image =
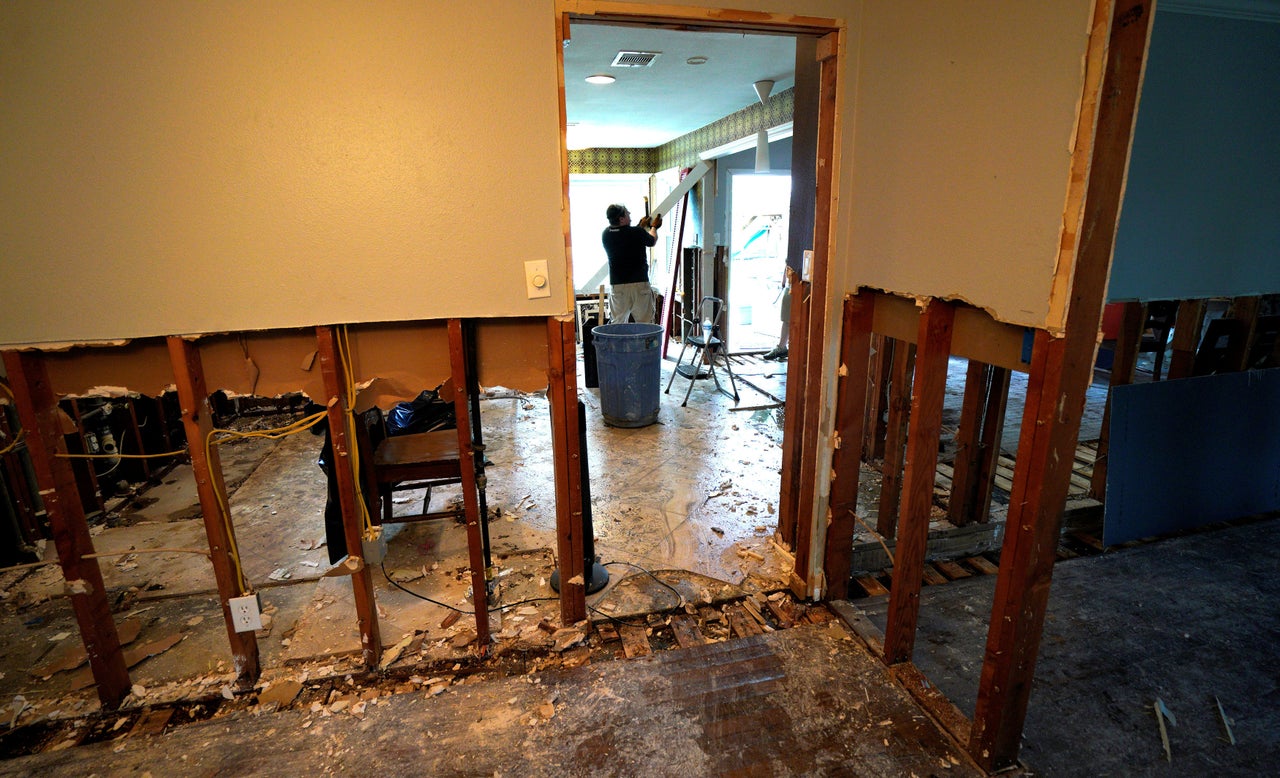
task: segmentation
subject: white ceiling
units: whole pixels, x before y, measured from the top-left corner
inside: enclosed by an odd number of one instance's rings
[[[643,27],[574,23],[571,28],[571,40],[564,46],[568,149],[599,147],[653,148],[759,101],[752,85],[759,80],[775,80],[774,94],[794,84],[795,41],[793,37],[719,32],[692,32]],[[661,52],[651,66],[642,68],[610,67],[617,53],[622,50]],[[610,74],[618,80],[603,87],[586,83],[584,79],[591,74]],[[693,56],[707,57],[705,65],[689,65],[686,61]]]

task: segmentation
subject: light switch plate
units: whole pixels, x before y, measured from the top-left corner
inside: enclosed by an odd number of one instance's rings
[[[551,297],[550,282],[546,260],[525,261],[526,286],[528,299]]]

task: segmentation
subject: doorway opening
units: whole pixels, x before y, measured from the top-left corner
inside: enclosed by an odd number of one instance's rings
[[[801,266],[799,252],[827,246],[829,202],[818,203],[818,193],[832,190],[814,185],[818,144],[820,67],[834,66],[834,55],[814,56],[816,42],[838,26],[798,27],[786,20],[723,24],[699,9],[688,9],[689,19],[591,12],[588,5],[563,16],[567,175],[573,262],[596,265],[573,274],[576,292],[593,295],[608,277],[596,250],[604,224],[603,212],[579,193],[585,170],[599,175],[650,172],[650,206],[661,203],[680,179],[676,173],[704,165],[711,168],[678,207],[681,218],[668,220],[660,240],[678,248],[651,256],[650,281],[670,306],[667,357],[662,363],[658,424],[639,429],[616,429],[603,424],[599,395],[588,388],[578,391],[587,406],[587,451],[597,552],[625,552],[635,564],[707,575],[714,581],[742,585],[755,578],[762,588],[788,588],[797,562],[782,520],[786,477],[798,478],[798,467],[783,467],[784,441],[799,449],[804,407],[786,408],[788,363],[764,362],[760,357],[780,343],[784,268]],[[672,375],[687,320],[701,319],[700,296],[718,296],[728,301],[722,336],[732,359],[754,359],[759,374],[740,364],[748,379],[738,399],[717,392],[712,382]],[[787,46],[785,71],[762,73],[741,64],[684,96],[681,83],[718,61],[715,51],[682,51],[677,35],[696,41],[699,48],[752,38],[772,47]],[[771,173],[730,177],[731,171],[751,164],[726,155],[754,150],[766,132],[792,122],[799,105],[796,72],[805,61],[805,135],[786,138],[786,155],[775,155]],[[737,90],[737,104],[639,148],[628,146],[621,125],[632,121],[665,128],[673,116],[714,102],[715,91]],[[793,219],[791,158],[809,168],[797,186],[814,196]],[[601,73],[582,69],[583,53],[608,54],[590,66],[615,77],[610,85],[587,88],[580,83]],[[615,54],[621,59],[627,51],[644,53],[648,64],[637,70],[606,70]],[[792,335],[791,352],[805,354],[813,328]],[[593,117],[613,128],[593,143],[585,140]],[[799,383],[806,384],[820,372],[820,364],[799,361]],[[771,95],[762,99],[752,86],[763,79],[777,82]],[[665,64],[672,68],[646,91],[638,86]],[[599,110],[609,94],[627,96],[610,113]],[[767,114],[745,128],[743,114],[750,109]],[[643,100],[656,94],[660,102],[646,113]],[[821,344],[825,301],[815,323]],[[825,258],[814,266],[816,276],[825,274]],[[669,218],[678,206],[656,208]],[[818,241],[812,238],[816,224],[825,232]],[[634,214],[642,211],[635,202],[625,202]],[[805,236],[798,249],[790,234]],[[814,293],[825,296],[825,277]]]
[[[779,316],[786,283],[785,273],[790,219],[791,177],[789,171],[764,173],[736,171],[731,174],[730,205],[729,283],[726,295],[729,314],[730,350],[740,352],[771,349],[781,341],[781,328],[787,325]]]

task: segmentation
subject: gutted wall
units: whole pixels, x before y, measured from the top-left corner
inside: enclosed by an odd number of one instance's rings
[[[845,287],[868,286],[899,293],[961,299],[984,308],[1001,321],[1035,327],[1060,328],[1061,311],[1051,318],[1049,306],[1062,230],[1077,109],[1083,90],[1083,68],[1093,4],[1090,0],[1061,0],[1057,2],[924,2],[917,0],[868,0],[863,7],[853,127],[852,198],[844,201],[853,214],[840,225],[851,254],[844,269]]]
[[[1177,299],[1274,293],[1280,290],[1280,149],[1275,130],[1280,124],[1280,23],[1157,11],[1152,36],[1109,289],[1111,300]]]
[[[14,0],[0,5],[0,69],[5,115],[0,145],[0,343],[38,343],[440,317],[552,315],[568,310],[567,284],[554,285],[551,299],[526,299],[523,260],[547,259],[554,277],[565,273],[553,2],[494,0],[456,6],[432,2],[226,1],[199,3],[141,0],[77,3]]]

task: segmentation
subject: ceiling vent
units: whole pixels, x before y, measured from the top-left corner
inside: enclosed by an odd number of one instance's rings
[[[628,51],[619,51],[611,65],[613,67],[634,68],[647,67],[651,66],[654,61],[662,52]]]

